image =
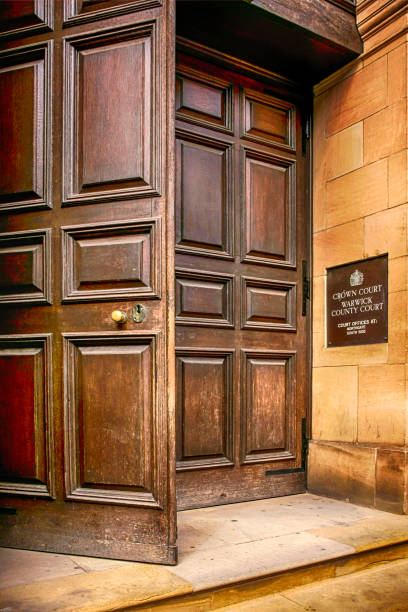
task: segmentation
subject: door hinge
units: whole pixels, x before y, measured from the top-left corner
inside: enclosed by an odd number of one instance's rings
[[[311,135],[311,122],[310,118],[307,118],[305,122],[305,136],[307,140],[309,140]]]
[[[301,452],[302,466],[304,470],[306,470],[309,445],[309,441],[307,433],[307,425],[306,418],[302,418],[302,447]]]
[[[308,140],[309,142],[311,135],[311,122],[310,117],[308,117],[304,119],[302,132],[302,154],[305,155],[306,153],[306,144]]]
[[[307,302],[310,298],[310,281],[307,274],[307,263],[304,259],[302,262],[302,316],[306,316],[307,312]]]

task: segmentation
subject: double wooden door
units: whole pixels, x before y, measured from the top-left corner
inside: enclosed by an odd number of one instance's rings
[[[307,345],[307,326],[302,293],[302,271],[308,258],[307,241],[306,157],[300,110],[293,96],[284,91],[288,83],[217,53],[213,58],[195,45],[190,46],[183,41],[177,62],[176,95],[176,346],[177,496],[179,509],[250,500],[305,491],[305,476],[302,463],[302,420],[306,417],[308,360]]]
[[[305,415],[307,359],[306,318],[301,315],[301,261],[307,257],[304,170],[300,114],[285,80],[219,56],[225,67],[181,53],[175,87],[174,0],[40,0],[9,2],[0,2],[2,14],[0,64],[0,347],[0,545],[50,551],[167,563],[176,563],[176,479],[181,508],[288,494],[304,490],[304,475],[301,458],[301,420]],[[123,312],[127,320],[119,323],[110,318],[114,309]]]

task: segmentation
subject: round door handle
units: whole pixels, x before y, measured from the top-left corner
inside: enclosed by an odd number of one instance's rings
[[[127,320],[127,314],[124,312],[119,310],[115,310],[111,313],[111,317],[114,322],[119,323],[125,323]]]

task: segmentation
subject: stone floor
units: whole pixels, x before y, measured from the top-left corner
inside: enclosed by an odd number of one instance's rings
[[[23,610],[38,612],[69,610],[77,612],[122,609],[128,606],[151,605],[155,602],[192,594],[208,593],[201,600],[208,603],[196,607],[182,606],[182,609],[201,610],[215,609],[236,601],[229,596],[224,600],[219,596],[217,604],[211,592],[230,587],[235,594],[235,585],[309,568],[318,565],[353,559],[357,554],[408,541],[408,517],[395,515],[309,494],[180,512],[178,516],[179,534],[179,564],[175,567],[156,566],[147,564],[0,548],[0,612]],[[326,575],[331,578],[338,575],[338,569]],[[295,575],[289,587],[297,586]],[[311,581],[303,575],[302,583]]]

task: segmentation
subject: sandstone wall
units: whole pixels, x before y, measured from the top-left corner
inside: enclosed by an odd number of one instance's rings
[[[357,8],[358,26],[364,41],[364,52],[359,58],[315,87],[314,125],[313,324],[313,380],[312,437],[309,454],[309,487],[311,491],[395,512],[408,512],[407,308],[408,251],[407,246],[408,180],[407,101],[408,3],[404,0],[359,0]],[[326,268],[383,253],[389,253],[389,339],[388,344],[327,348],[325,337],[325,294]]]

